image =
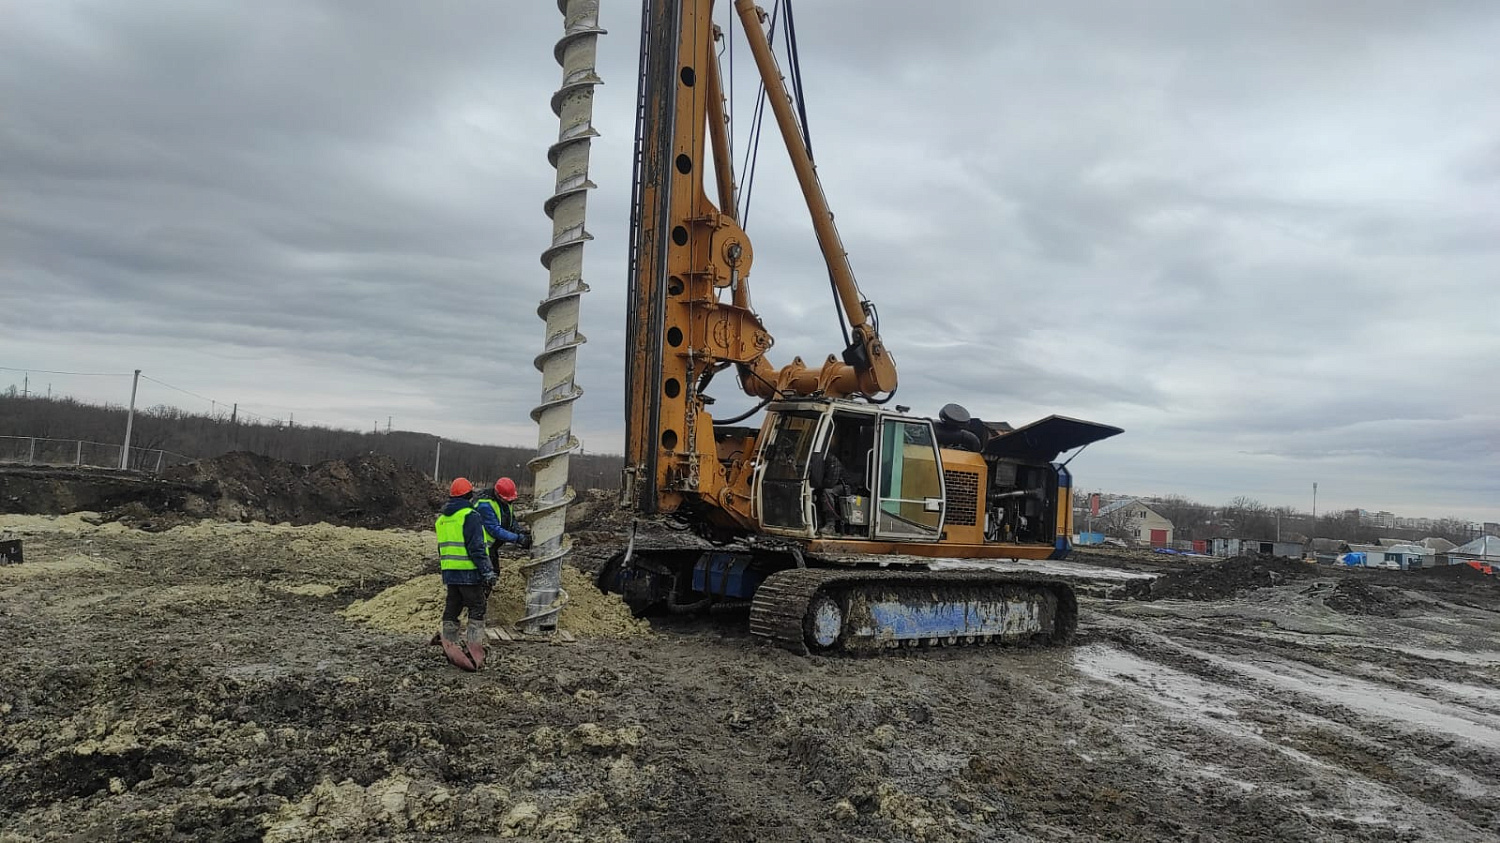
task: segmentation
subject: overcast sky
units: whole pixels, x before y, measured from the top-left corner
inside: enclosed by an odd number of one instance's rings
[[[879,304],[883,333],[901,368],[900,401],[925,414],[955,400],[979,416],[1022,424],[1054,412],[1119,425],[1127,434],[1094,446],[1072,463],[1080,488],[1182,494],[1216,504],[1239,494],[1306,509],[1317,481],[1320,511],[1357,506],[1406,514],[1500,519],[1500,3],[1486,2],[899,2],[802,0],[796,8],[811,132],[823,179],[865,294]],[[545,272],[537,260],[551,233],[541,207],[554,181],[544,153],[558,131],[547,103],[561,76],[551,52],[562,23],[551,0],[205,2],[201,0],[17,0],[0,28],[0,269],[5,297],[0,366],[90,372],[143,371],[167,383],[268,416],[364,428],[393,415],[397,427],[475,441],[532,445]],[[577,428],[590,452],[621,449],[624,276],[640,4],[603,0],[600,70],[587,269]],[[822,357],[839,346],[825,278],[784,154],[767,131],[748,229],[756,247],[754,301],[777,340],[774,363]],[[34,375],[30,386],[123,404],[129,378]],[[754,92],[743,42],[736,49],[741,152]],[[140,402],[209,410],[208,402],[144,381]],[[717,410],[749,406],[722,378]]]

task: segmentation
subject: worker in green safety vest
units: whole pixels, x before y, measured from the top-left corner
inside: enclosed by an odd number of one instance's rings
[[[484,645],[486,602],[498,577],[488,558],[482,517],[472,506],[474,488],[470,481],[460,476],[450,484],[450,498],[435,521],[441,574],[447,591],[439,640],[449,661],[464,670],[473,671],[483,667],[485,659]],[[459,618],[465,610],[468,616],[467,633],[461,638],[459,634]]]

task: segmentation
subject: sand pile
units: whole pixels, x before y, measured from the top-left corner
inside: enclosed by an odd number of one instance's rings
[[[440,573],[418,577],[388,589],[367,600],[353,603],[343,613],[346,618],[393,632],[428,634],[436,630],[440,621],[445,593]],[[635,618],[617,597],[601,593],[585,574],[564,566],[562,587],[569,593],[569,601],[561,612],[560,627],[583,637],[628,637],[649,633],[649,625]],[[487,622],[493,626],[511,626],[523,618],[523,580],[513,567],[504,570],[488,605]]]

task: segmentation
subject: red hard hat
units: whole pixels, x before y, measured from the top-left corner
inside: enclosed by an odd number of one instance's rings
[[[450,486],[449,495],[455,497],[470,494],[473,490],[473,485],[467,478],[459,477],[454,480]]]
[[[497,497],[506,502],[512,502],[518,497],[517,488],[513,480],[507,477],[501,477],[495,482],[494,491]]]

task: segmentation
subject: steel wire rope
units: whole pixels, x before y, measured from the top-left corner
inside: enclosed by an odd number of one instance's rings
[[[764,106],[768,96],[763,79],[758,86],[755,110],[750,131],[751,137],[747,140],[746,161],[746,184],[743,194],[744,202],[742,211],[737,208],[737,218],[742,229],[746,229],[757,168],[760,137],[764,122]],[[775,34],[782,0],[777,0],[773,7],[770,19],[768,44],[774,43]]]
[[[800,53],[796,37],[795,24],[792,0],[786,0],[786,20],[783,30],[788,56],[789,73],[792,83],[792,92],[800,129],[809,159],[815,161],[810,135],[810,125],[807,115],[800,62]],[[828,273],[828,282],[835,306],[834,310],[846,348],[852,344],[850,328],[831,268]]]
[[[0,370],[30,373],[79,376],[132,377],[132,372],[80,372],[49,370],[34,368],[6,367],[0,365]]]

